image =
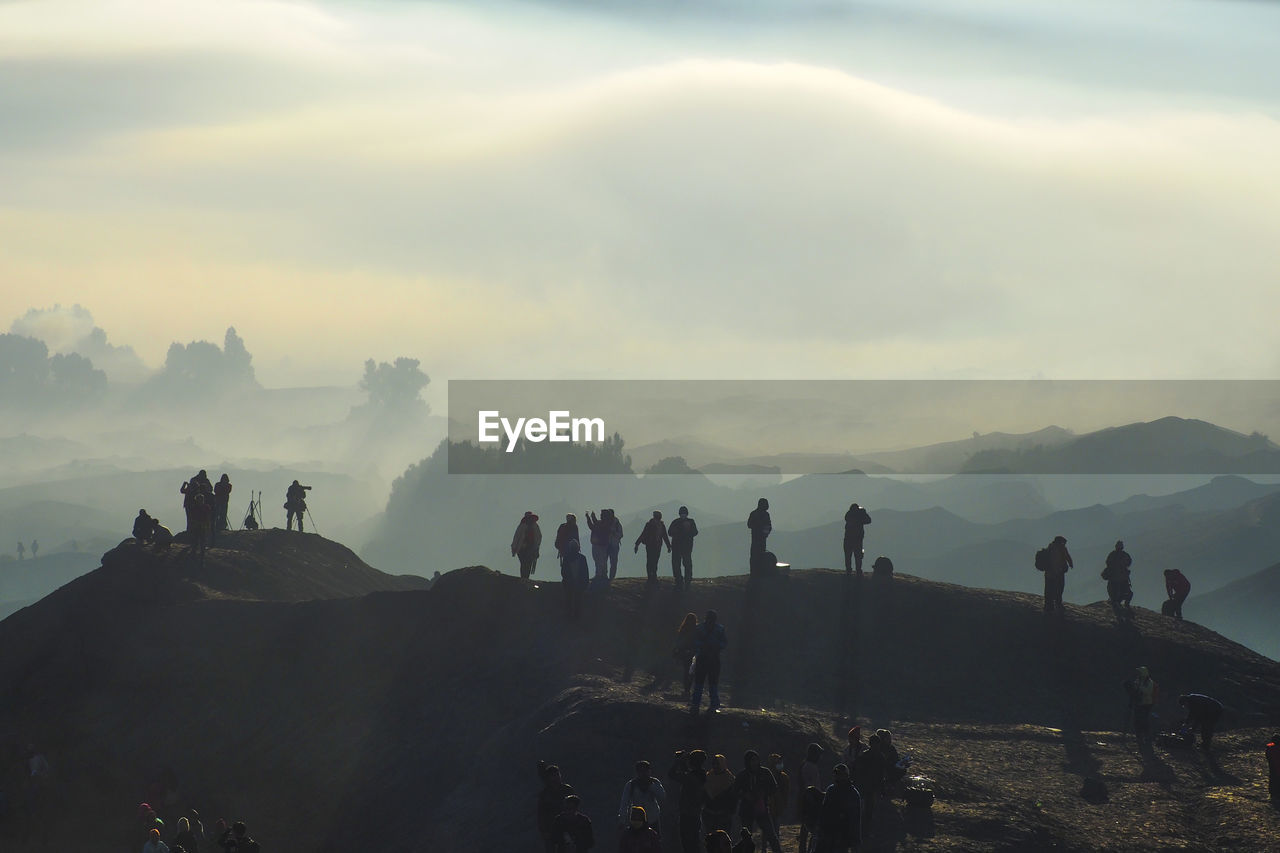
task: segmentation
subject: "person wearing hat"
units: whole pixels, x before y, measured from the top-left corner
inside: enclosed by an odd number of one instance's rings
[[[689,589],[692,579],[692,563],[691,556],[695,537],[699,534],[696,523],[689,515],[687,506],[680,506],[678,512],[678,516],[668,527],[673,578],[677,589]]]
[[[538,525],[538,516],[531,511],[526,511],[517,526],[511,544],[511,555],[519,559],[519,567],[521,578],[526,580],[534,573],[542,539],[541,531]]]
[[[1107,581],[1108,597],[1113,610],[1119,618],[1121,614],[1120,608],[1123,606],[1127,615],[1132,615],[1131,603],[1133,595],[1130,568],[1132,564],[1132,558],[1124,549],[1124,542],[1119,540],[1115,544],[1114,550],[1108,554],[1101,577]]]
[[[618,847],[619,853],[663,853],[660,838],[656,830],[649,823],[649,818],[644,807],[638,805],[630,808],[626,828],[622,831]]]
[[[1074,566],[1071,557],[1066,547],[1066,538],[1060,535],[1055,537],[1048,547],[1047,563],[1044,569],[1044,612],[1052,612],[1055,608],[1060,612],[1065,612],[1062,598],[1065,586],[1065,573]]]
[[[641,807],[641,815],[645,818],[647,825],[656,831],[660,825],[661,802],[665,797],[665,791],[660,781],[652,776],[650,762],[641,759],[635,763],[635,776],[624,785],[619,810],[619,824],[625,828],[635,817],[635,807]]]
[[[811,743],[807,746],[805,759],[799,771],[800,804],[799,853],[807,853],[810,836],[816,829],[817,810],[816,806],[820,805],[822,787],[819,761],[824,750],[819,743]]]

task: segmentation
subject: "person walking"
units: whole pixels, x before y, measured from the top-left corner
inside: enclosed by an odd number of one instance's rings
[[[1125,551],[1123,541],[1118,540],[1115,544],[1114,550],[1108,554],[1102,576],[1107,582],[1108,599],[1117,617],[1121,617],[1121,606],[1125,615],[1132,615],[1131,603],[1133,596],[1131,576],[1132,557]]]
[[[708,712],[712,714],[717,713],[720,707],[718,684],[721,665],[721,656],[727,645],[727,637],[724,627],[718,623],[718,615],[715,610],[708,610],[701,625],[696,628],[695,643],[694,684],[690,708],[690,714],[695,715],[699,714],[704,684],[709,687],[710,703]]]
[[[1037,560],[1037,568],[1044,572],[1044,612],[1049,613],[1056,608],[1059,613],[1064,612],[1063,597],[1065,585],[1065,573],[1074,566],[1066,545],[1067,541],[1065,537],[1058,535],[1045,550],[1045,558]]]
[[[633,553],[637,553],[642,543],[646,548],[646,571],[648,584],[657,584],[657,579],[658,564],[664,545],[670,553],[671,545],[660,511],[655,510],[642,529],[634,544]]]

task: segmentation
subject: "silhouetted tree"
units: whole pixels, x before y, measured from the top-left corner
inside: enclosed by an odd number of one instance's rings
[[[185,345],[175,342],[170,345],[163,368],[150,384],[160,386],[166,393],[182,395],[221,393],[232,390],[258,387],[251,361],[251,356],[233,326],[225,333],[223,349],[208,341],[194,341]]]
[[[367,393],[369,406],[388,410],[410,410],[426,406],[420,398],[420,393],[430,382],[430,377],[419,368],[419,360],[399,356],[392,364],[375,362],[372,358],[366,361],[364,375],[359,384],[360,389]]]
[[[35,411],[79,406],[96,400],[106,389],[107,381],[104,371],[95,369],[89,360],[76,354],[49,356],[47,346],[40,340],[16,334],[0,334],[0,406],[14,411],[25,408]]]

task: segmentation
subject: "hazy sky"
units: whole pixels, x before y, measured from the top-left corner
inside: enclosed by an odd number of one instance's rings
[[[244,336],[265,385],[356,381],[364,358],[418,357],[442,391],[445,378],[670,377],[734,378],[979,377],[1276,377],[1280,373],[1277,223],[1280,219],[1280,5],[1211,0],[788,2],[296,3],[231,0],[23,0],[0,3],[0,330],[32,307],[82,303],[110,336],[156,366],[172,340],[220,339],[231,324]]]

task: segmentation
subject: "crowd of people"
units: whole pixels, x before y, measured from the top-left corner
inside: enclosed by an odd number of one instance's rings
[[[757,850],[781,853],[780,827],[787,822],[798,824],[799,853],[839,853],[858,848],[876,820],[876,803],[891,796],[904,778],[911,760],[898,754],[890,731],[881,728],[863,744],[859,726],[848,733],[849,744],[831,769],[828,783],[824,783],[824,746],[811,742],[794,778],[785,768],[784,756],[774,751],[764,762],[756,749],[746,750],[735,773],[724,754],[710,754],[702,749],[676,750],[665,778],[676,788],[670,794],[647,760],[636,761],[633,775],[624,782],[615,818],[619,853],[657,853],[677,846],[663,843],[663,807],[674,810],[675,833],[680,853],[753,853]],[[542,786],[537,795],[536,822],[546,853],[587,853],[597,845],[592,820],[582,810],[582,800],[555,765],[539,762],[538,771]]]
[[[168,828],[165,821],[150,803],[144,802],[139,804],[137,814],[142,853],[197,853],[201,850],[213,851],[220,850],[224,853],[260,853],[261,847],[249,833],[246,824],[241,820],[230,824],[224,819],[219,819],[211,830],[206,829],[197,810],[189,808],[174,821],[172,829]]]
[[[1044,609],[1045,613],[1064,612],[1063,598],[1066,574],[1074,567],[1065,536],[1058,535],[1044,548],[1037,551],[1035,557],[1035,568],[1044,574]],[[1101,578],[1105,581],[1109,603],[1118,620],[1128,620],[1133,618],[1132,556],[1126,551],[1124,541],[1118,540],[1105,559]],[[1182,608],[1191,591],[1191,583],[1179,569],[1167,569],[1163,573],[1167,596],[1161,607],[1162,614],[1178,620],[1183,619]]]

